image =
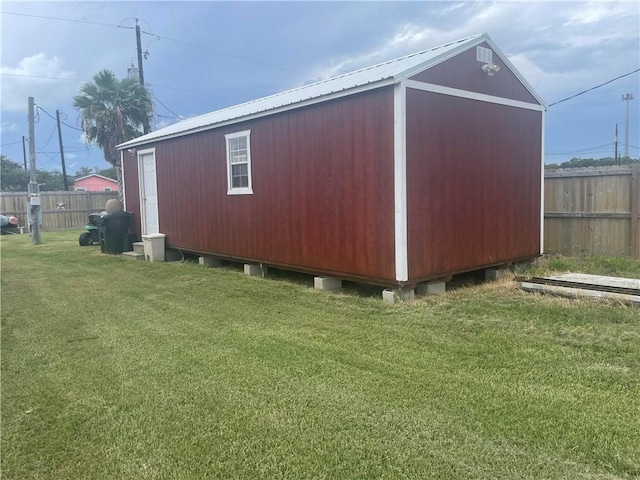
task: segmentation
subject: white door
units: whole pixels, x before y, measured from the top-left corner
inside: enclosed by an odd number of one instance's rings
[[[155,160],[155,149],[143,151],[138,153],[140,188],[140,198],[142,222],[142,234],[148,234],[159,233],[158,205],[157,196],[156,161]]]

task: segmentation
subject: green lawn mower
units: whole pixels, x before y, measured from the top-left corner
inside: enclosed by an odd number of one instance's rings
[[[104,214],[98,213],[94,214],[90,214],[88,223],[85,226],[86,231],[80,234],[79,239],[79,245],[82,246],[96,245],[100,243],[99,234],[99,219]]]

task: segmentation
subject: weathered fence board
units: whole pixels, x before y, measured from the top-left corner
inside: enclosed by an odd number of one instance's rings
[[[631,166],[588,168],[545,171],[545,204],[544,247],[546,251],[572,256],[587,253],[599,255],[628,256],[640,259],[639,221],[640,211],[640,165]]]
[[[104,210],[106,201],[117,198],[117,192],[41,192],[42,230],[62,230],[83,227],[87,222],[89,214]],[[26,226],[28,222],[28,196],[26,192],[1,192],[0,197],[0,210],[3,214],[17,216],[21,226]]]

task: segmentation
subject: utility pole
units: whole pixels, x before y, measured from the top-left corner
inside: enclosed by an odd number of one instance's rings
[[[136,18],[136,28],[135,26],[136,35],[137,51],[138,67],[139,81],[140,85],[144,86],[144,78],[142,58],[143,58],[141,44],[141,35],[140,28],[138,22],[138,18]],[[146,114],[143,123],[143,133],[145,134],[149,133],[149,124],[147,115]]]
[[[622,101],[626,101],[626,113],[625,136],[625,158],[629,158],[628,150],[629,142],[628,134],[629,132],[629,107],[630,101],[634,99],[633,94],[627,93],[622,95]]]
[[[40,205],[39,186],[36,180],[36,164],[35,141],[35,122],[34,101],[34,97],[28,97],[28,115],[29,129],[30,179],[28,188],[30,211],[30,218],[32,238],[32,242],[35,246],[41,243],[40,232]]]
[[[59,145],[61,160],[62,166],[62,170],[64,186],[65,191],[68,191],[68,183],[67,179],[65,162],[64,155],[62,136],[61,131],[59,110],[56,110],[56,117],[58,133]]]
[[[27,160],[26,153],[25,138],[23,135],[22,138],[23,155],[24,169],[25,173],[27,170]]]
[[[620,164],[618,156],[618,123],[616,123],[615,136],[614,135],[615,148],[614,159],[617,165],[621,165]]]

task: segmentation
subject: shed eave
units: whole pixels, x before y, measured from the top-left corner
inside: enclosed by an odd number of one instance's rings
[[[399,82],[393,76],[373,82],[371,82],[345,89],[331,92],[327,94],[292,103],[242,116],[237,117],[186,130],[159,136],[153,136],[153,131],[150,138],[139,137],[117,145],[116,149],[120,150],[137,147],[157,142],[210,130],[254,119],[263,117],[320,103],[395,84]]]

